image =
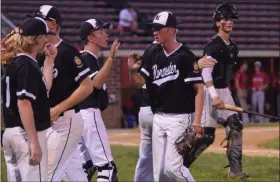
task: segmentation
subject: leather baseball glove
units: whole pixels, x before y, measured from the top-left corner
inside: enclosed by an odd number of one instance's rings
[[[175,142],[175,146],[179,154],[183,156],[187,155],[193,152],[191,151],[196,149],[195,148],[194,146],[202,139],[198,137],[197,138],[197,134],[199,134],[203,135],[203,132],[201,127],[199,126],[195,126],[191,125],[187,127],[184,133],[180,136],[178,138]]]

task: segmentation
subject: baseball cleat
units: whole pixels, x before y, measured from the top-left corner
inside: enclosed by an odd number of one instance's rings
[[[228,177],[234,179],[234,178],[245,179],[249,177],[250,176],[246,173],[242,172],[234,173],[232,171],[231,172],[229,168],[228,173]]]

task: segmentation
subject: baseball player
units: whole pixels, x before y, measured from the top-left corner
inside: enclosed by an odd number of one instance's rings
[[[41,71],[36,59],[37,54],[44,50],[46,42],[46,35],[55,34],[50,32],[45,21],[40,18],[30,18],[25,20],[21,26],[6,37],[2,45],[3,46],[1,59],[8,63],[5,70],[5,74],[2,80],[3,110],[4,119],[6,128],[3,137],[3,145],[4,155],[7,167],[7,175],[8,181],[47,181],[47,160],[48,162],[46,130],[51,127],[50,120],[50,109],[48,101],[48,90],[45,78]],[[46,58],[46,62],[53,62],[57,52],[54,46],[48,44],[49,48],[45,50]],[[15,169],[18,169],[19,174],[15,174]]]
[[[139,125],[141,133],[141,141],[139,151],[139,157],[135,171],[134,181],[136,182],[147,181],[154,181],[153,174],[153,170],[152,147],[152,129],[153,113],[151,109],[151,104],[149,90],[148,92],[147,88],[145,84],[141,89],[138,90],[141,95],[142,98],[141,105],[139,113]],[[158,48],[159,50],[160,44],[159,46],[155,40],[145,51],[142,58],[142,65],[144,65],[146,61],[153,60],[154,53]]]
[[[266,73],[261,71],[261,67],[262,65],[260,61],[256,61],[254,64],[254,68],[255,72],[252,77],[252,106],[254,111],[257,111],[263,114],[264,113],[265,95],[265,89],[267,88],[268,84],[267,77]],[[260,116],[254,116],[254,121],[259,122],[264,122],[267,120]]]
[[[146,61],[138,75],[137,71],[141,64],[137,55],[133,54],[128,60],[128,66],[131,80],[137,87],[141,87],[146,83],[151,95],[151,106],[154,113],[153,121],[152,142],[154,177],[154,181],[170,180],[171,181],[194,181],[189,169],[183,166],[183,161],[182,157],[177,151],[174,144],[175,140],[179,137],[192,122],[193,113],[195,116],[193,123],[197,137],[201,137],[202,130],[200,124],[204,98],[202,80],[196,60],[195,55],[180,43],[176,41],[176,31],[178,23],[175,16],[170,12],[165,11],[156,15],[152,23],[154,34],[156,41],[162,45],[156,54],[153,60]]]
[[[248,105],[247,101],[248,95],[248,76],[246,71],[247,71],[248,66],[247,62],[243,62],[240,67],[238,71],[236,72],[234,77],[235,83],[235,87],[237,90],[237,96],[240,103],[240,106],[244,109],[248,110]],[[242,120],[244,123],[245,124],[249,123],[249,118],[247,113],[242,113]]]
[[[107,81],[110,74],[115,56],[120,44],[116,39],[112,45],[111,50],[106,62],[103,66],[100,65],[100,61],[97,57],[101,49],[106,48],[108,44],[108,35],[105,30],[109,27],[110,23],[104,23],[95,19],[90,19],[84,22],[83,22],[79,30],[79,35],[84,45],[84,50],[80,53],[85,62],[89,67],[91,71],[90,78],[92,79],[94,87],[94,92],[81,103],[80,102],[81,113],[85,123],[84,132],[82,139],[82,142],[85,146],[86,151],[80,151],[84,154],[88,152],[93,163],[93,165],[97,167],[98,172],[97,181],[111,181],[113,182],[118,181],[116,164],[114,163],[104,122],[101,116],[101,112],[108,107],[108,96],[105,83]],[[90,175],[88,181],[90,181],[91,176]],[[91,163],[88,160],[87,163]]]
[[[49,5],[44,5],[31,16],[36,16],[45,19],[50,30],[54,31],[56,35],[47,37],[48,42],[53,44],[58,48],[58,53],[55,59],[52,77],[46,78],[48,83],[52,83],[49,95],[51,110],[51,116],[52,126],[47,135],[48,139],[48,152],[49,156],[48,167],[48,181],[59,181],[63,178],[67,166],[70,160],[72,154],[75,150],[82,135],[84,130],[84,123],[81,116],[80,109],[78,104],[91,94],[93,90],[93,84],[89,77],[91,71],[82,59],[78,50],[71,45],[67,43],[59,37],[59,34],[62,22],[61,15],[58,9]],[[77,178],[81,181],[88,181],[81,165],[79,174],[77,173]],[[46,66],[46,62],[43,62],[44,58],[44,54],[40,59],[42,68]]]
[[[228,176],[231,178],[239,178],[243,179],[248,177],[248,174],[242,172],[242,135],[243,123],[239,118],[238,114],[235,112],[223,110],[216,110],[219,109],[224,109],[224,103],[235,105],[228,86],[232,76],[232,69],[238,54],[238,46],[229,38],[232,30],[233,23],[233,19],[238,18],[238,15],[233,4],[223,3],[218,5],[214,14],[214,28],[217,33],[207,44],[204,49],[204,54],[215,59],[217,63],[213,67],[204,68],[202,71],[202,75],[205,85],[205,100],[201,123],[204,129],[204,135],[199,146],[194,151],[190,156],[186,156],[184,160],[184,165],[189,167],[196,158],[208,147],[212,144],[215,138],[215,129],[217,121],[225,127],[227,135],[226,139],[228,140],[227,149],[227,156],[229,163],[229,167]],[[211,106],[215,106],[215,109]]]

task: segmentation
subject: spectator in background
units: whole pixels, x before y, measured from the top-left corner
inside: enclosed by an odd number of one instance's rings
[[[265,95],[265,89],[267,88],[268,84],[267,77],[266,73],[261,70],[262,69],[262,65],[260,61],[256,61],[254,64],[254,68],[255,72],[252,77],[252,104],[253,110],[258,112],[260,113],[264,113]],[[259,116],[254,116],[254,121],[257,122],[264,122],[269,121],[264,119],[263,117]]]
[[[235,86],[237,94],[237,98],[239,102],[241,107],[247,110],[249,109],[247,101],[248,97],[248,77],[247,72],[248,66],[247,62],[243,62],[240,67],[238,71],[234,74]],[[242,113],[242,120],[244,123],[245,124],[249,123],[249,118],[247,113]]]
[[[138,25],[137,18],[137,14],[135,10],[134,10],[130,4],[126,4],[124,8],[124,9],[121,10],[119,16],[119,21],[118,30],[119,30],[121,35],[123,35],[124,32],[131,32],[136,35],[137,33]]]

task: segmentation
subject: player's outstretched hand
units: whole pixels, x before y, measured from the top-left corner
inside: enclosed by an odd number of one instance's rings
[[[225,108],[224,102],[218,97],[217,97],[213,99],[212,102],[213,107],[218,108],[216,109],[224,110]]]
[[[205,55],[204,57],[198,60],[198,65],[200,69],[207,68],[205,67],[210,67],[215,65],[217,61],[213,58],[209,56]]]
[[[132,71],[136,71],[140,68],[141,64],[140,56],[136,53],[132,53],[132,55],[131,53],[128,59],[128,69]]]
[[[56,106],[50,109],[51,121],[52,123],[57,120],[57,119],[62,112],[60,108],[61,107]]]
[[[42,159],[42,151],[40,146],[39,143],[37,143],[31,142],[30,148],[31,150],[31,154],[29,162],[30,165],[35,166],[39,164]]]
[[[113,43],[111,47],[110,53],[109,54],[109,58],[110,58],[114,60],[117,52],[120,46],[120,42],[116,39]]]
[[[46,60],[51,62],[53,63],[57,54],[57,49],[53,44],[49,43],[48,43],[45,45],[44,52],[46,56]]]

